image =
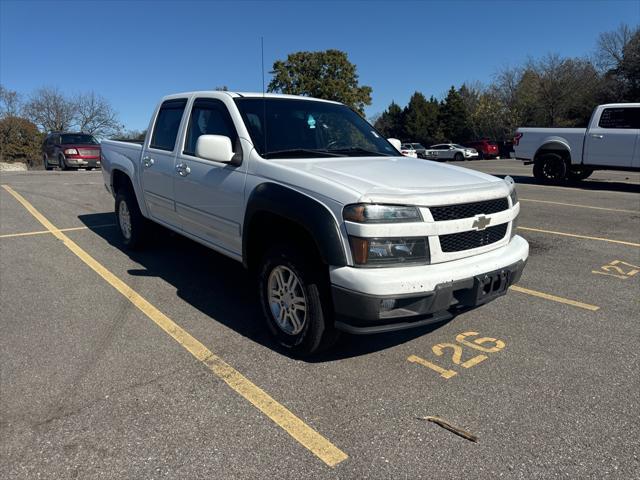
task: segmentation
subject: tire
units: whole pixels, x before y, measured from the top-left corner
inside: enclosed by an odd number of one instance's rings
[[[478,158],[476,159],[481,160],[488,158],[486,157],[485,157],[484,153],[480,150],[478,150]]]
[[[332,306],[329,299],[328,280],[323,273],[323,265],[319,261],[312,261],[294,245],[282,243],[273,247],[264,255],[258,271],[258,284],[260,301],[268,329],[277,342],[293,356],[303,358],[320,352],[329,348],[337,341],[339,334],[333,327],[332,316]]]
[[[459,152],[457,152],[454,156],[454,161],[462,161],[464,160],[464,156]]]
[[[535,160],[533,170],[534,177],[544,183],[560,183],[566,181],[567,177],[567,165],[564,159],[558,154],[549,153],[541,156]]]
[[[148,222],[141,213],[135,196],[129,188],[120,190],[116,193],[115,202],[115,211],[118,229],[123,243],[128,249],[132,250],[139,249],[144,243],[148,229]]]
[[[49,164],[46,153],[45,155],[44,153],[43,158],[43,163],[45,170],[49,171],[52,170],[53,167],[50,165]]]
[[[60,170],[68,170],[68,168],[62,156],[59,156],[58,159],[58,165]]]
[[[574,167],[569,170],[568,175],[568,179],[572,181],[579,181],[583,180],[587,178],[592,174],[594,170],[590,168],[586,167]]]

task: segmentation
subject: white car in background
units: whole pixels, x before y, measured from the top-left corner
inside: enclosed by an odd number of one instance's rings
[[[418,158],[418,153],[414,147],[410,144],[402,144],[400,151],[403,156],[411,157],[414,158]]]
[[[412,150],[415,151],[417,158],[426,158],[425,155],[426,148],[423,145],[419,143],[403,143],[402,145],[402,149]]]
[[[477,150],[460,145],[458,144],[449,143],[445,144],[439,144],[433,145],[426,150],[425,155],[427,159],[434,160],[443,160],[441,161],[451,160],[460,161],[478,159],[479,157]]]

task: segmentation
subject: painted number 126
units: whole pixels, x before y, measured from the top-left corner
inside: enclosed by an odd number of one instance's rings
[[[472,340],[466,338],[479,335],[478,332],[465,332],[456,336],[457,343],[440,343],[432,347],[432,350],[435,355],[441,357],[445,356],[445,352],[450,352],[452,363],[466,369],[473,367],[488,359],[487,353],[497,353],[505,347],[505,343],[501,340],[490,337],[483,337]],[[410,355],[407,360],[411,362],[419,364],[437,372],[443,378],[448,379],[458,374],[458,372],[449,368],[445,368],[415,355]],[[464,351],[463,346],[470,348],[475,350],[476,355],[469,358],[463,356]],[[478,351],[483,353],[477,355]]]

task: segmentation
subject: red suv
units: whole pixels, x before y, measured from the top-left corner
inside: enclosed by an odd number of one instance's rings
[[[62,170],[66,170],[70,168],[85,168],[89,170],[100,166],[101,149],[99,143],[92,135],[81,133],[73,133],[53,132],[48,134],[42,146],[43,154],[43,162],[46,170],[51,170],[54,166],[58,166]]]
[[[499,148],[496,142],[485,139],[479,140],[465,143],[465,146],[473,148],[477,150],[479,154],[480,158],[488,159],[492,158],[496,158],[499,154]]]

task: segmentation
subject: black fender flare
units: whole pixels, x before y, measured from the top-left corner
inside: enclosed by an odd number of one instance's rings
[[[330,211],[319,202],[295,190],[279,184],[267,182],[259,185],[251,192],[247,202],[243,226],[242,245],[243,261],[244,267],[249,267],[249,240],[252,234],[251,229],[252,222],[256,215],[263,213],[277,215],[298,225],[304,229],[314,241],[324,263],[333,266],[346,266],[347,262],[339,226]]]

